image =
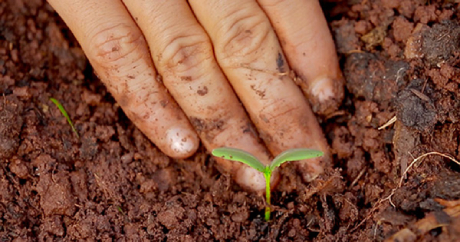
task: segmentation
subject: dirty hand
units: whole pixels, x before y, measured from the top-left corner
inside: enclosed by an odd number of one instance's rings
[[[328,154],[326,141],[305,96],[309,98],[315,112],[326,115],[334,111],[343,97],[342,76],[340,72],[333,42],[318,1],[293,0],[289,1],[269,0],[239,0],[225,1],[203,0],[173,0],[161,1],[127,0],[48,0],[72,30],[98,75],[131,120],[167,155],[177,158],[184,158],[193,154],[199,145],[199,138],[208,150],[224,146],[244,149],[267,163],[270,157],[287,149],[300,147],[320,149]],[[247,166],[218,159],[220,169],[233,174],[237,182],[247,188],[260,191],[264,189],[264,177]],[[311,180],[322,172],[321,160],[308,160],[309,164],[300,160],[298,170],[305,180]],[[290,67],[296,72],[299,78],[292,78]]]

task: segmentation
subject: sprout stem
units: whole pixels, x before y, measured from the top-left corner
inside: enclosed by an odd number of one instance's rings
[[[271,211],[270,207],[271,203],[271,189],[270,185],[271,171],[270,169],[266,169],[264,173],[264,176],[266,180],[266,202],[267,204],[265,210],[265,220],[268,221],[270,220]]]

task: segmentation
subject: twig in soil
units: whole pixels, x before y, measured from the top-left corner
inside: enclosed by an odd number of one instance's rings
[[[396,83],[398,83],[400,78],[403,76],[401,75],[400,74],[401,71],[406,71],[407,69],[403,67],[401,67],[397,72],[396,77],[397,75],[396,79]]]
[[[364,174],[367,170],[365,169],[363,169],[353,181],[349,187],[350,187],[350,188],[354,186]]]
[[[356,53],[364,53],[364,51],[359,49],[353,49],[355,50],[351,50],[346,53],[346,55],[348,55]]]
[[[380,130],[384,129],[389,126],[396,122],[397,120],[396,116],[394,116],[383,125],[378,128],[378,130]]]
[[[341,176],[334,174],[332,176],[328,178],[329,179],[325,181],[321,181],[319,185],[315,187],[308,189],[308,192],[304,193],[301,197],[302,200],[305,201],[309,199],[315,194],[316,194],[327,187],[332,183],[334,179],[343,179]]]
[[[383,199],[380,199],[363,220],[351,230],[350,233],[354,232],[356,230],[363,224],[368,220],[370,219],[373,214],[380,206],[383,202],[389,199],[389,197],[387,197]]]
[[[438,155],[449,159],[454,162],[460,166],[460,162],[458,161],[452,156],[448,154],[445,154],[437,152],[429,152],[418,157],[412,161],[412,162],[406,169],[401,177],[400,181],[397,188],[401,187],[404,179],[404,177],[412,166],[418,161],[423,158],[430,155]]]
[[[78,139],[79,137],[79,135],[70,118],[68,114],[60,102],[54,98],[50,98],[50,99],[58,108],[63,115],[67,120],[67,121],[71,127],[73,131],[77,136]]]
[[[427,78],[424,83],[422,87],[422,91],[421,92],[423,93],[425,89],[426,85],[428,81],[428,78]]]
[[[383,202],[388,200],[391,205],[396,208],[395,204],[393,203],[391,199],[394,194],[395,194],[396,190],[400,188],[408,171],[420,160],[430,155],[438,155],[449,159],[459,165],[460,165],[460,162],[450,155],[433,151],[433,152],[426,153],[414,159],[404,172],[401,177],[398,185],[396,188],[392,189],[391,193],[386,197],[385,198],[378,201],[368,214],[358,225],[353,228],[350,232],[353,232],[368,220],[373,214],[380,206]]]
[[[416,95],[416,96],[425,101],[430,102],[430,98],[426,95],[419,91],[415,89],[412,89],[411,87],[410,91]]]
[[[382,220],[377,221],[377,223],[374,227],[373,238],[374,242],[377,234],[378,225],[379,226],[380,226],[382,222],[380,221]]]
[[[346,111],[344,110],[339,110],[337,111],[336,111],[330,114],[325,117],[326,120],[333,118],[333,117],[342,116],[346,115]]]

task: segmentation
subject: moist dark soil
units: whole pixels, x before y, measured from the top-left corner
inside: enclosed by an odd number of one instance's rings
[[[0,241],[142,241],[203,241],[207,240],[254,241],[379,241],[387,239],[397,241],[460,241],[460,167],[449,158],[460,160],[460,65],[460,7],[457,1],[396,0],[330,1],[323,3],[335,39],[346,81],[346,97],[340,110],[320,121],[334,154],[334,167],[328,167],[326,173],[310,184],[303,184],[289,165],[283,168],[285,176],[273,196],[274,210],[272,222],[264,222],[264,198],[241,190],[227,175],[217,172],[214,162],[203,149],[187,160],[172,160],[160,152],[127,118],[93,72],[72,34],[49,5],[41,0],[0,0],[0,171]],[[51,96],[61,102],[75,124],[79,137],[72,131],[65,118],[51,101]],[[397,121],[382,129],[378,129],[394,117]],[[413,165],[414,158],[430,153]]]

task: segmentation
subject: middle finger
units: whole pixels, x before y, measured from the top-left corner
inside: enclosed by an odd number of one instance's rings
[[[217,60],[249,114],[270,151],[276,155],[287,149],[302,147],[319,149],[328,154],[327,144],[318,123],[301,91],[287,74],[290,71],[275,33],[267,17],[255,0],[216,1],[212,0],[189,0],[190,4],[199,21],[205,29],[213,42],[215,54]],[[307,167],[305,162],[298,163],[306,180],[322,172],[319,159],[308,161],[317,164]],[[311,171],[317,174],[306,174],[309,169],[318,169]]]

